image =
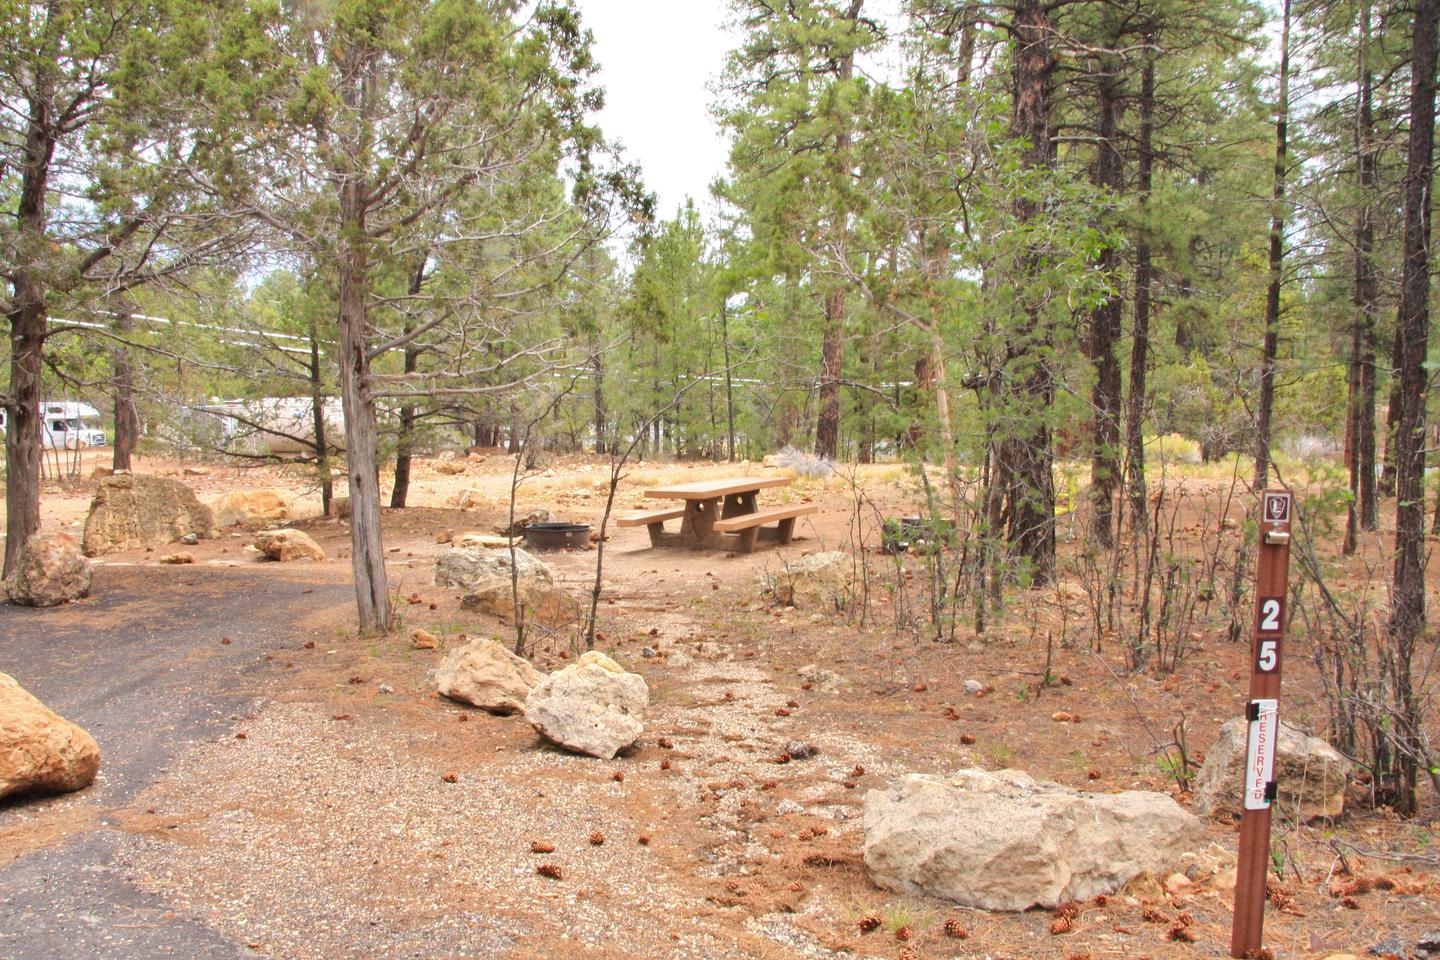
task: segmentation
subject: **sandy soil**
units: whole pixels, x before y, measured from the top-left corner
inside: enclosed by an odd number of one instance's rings
[[[900,571],[880,555],[868,618],[776,605],[759,588],[764,573],[805,552],[848,547],[855,502],[849,481],[804,479],[761,495],[766,504],[806,499],[819,507],[789,547],[742,555],[651,549],[644,529],[613,530],[606,551],[597,645],[646,678],[653,702],[642,741],[611,763],[549,749],[520,717],[497,718],[436,697],[431,676],[445,649],[477,633],[513,641],[510,625],[459,609],[457,594],[431,584],[445,535],[503,525],[513,461],[497,452],[451,476],[419,463],[408,509],[385,514],[391,590],[401,601],[403,625],[390,637],[358,637],[346,606],[301,619],[270,653],[287,668],[229,736],[187,754],[166,778],[116,814],[125,864],[143,885],[235,941],[273,957],[1023,957],[1181,957],[1225,955],[1237,828],[1217,822],[1180,876],[1140,878],[1119,895],[1082,906],[1070,932],[1054,935],[1050,913],[991,914],[877,890],[864,876],[858,818],[865,793],[909,772],[1014,767],[1085,790],[1156,789],[1189,801],[1162,766],[1161,748],[1181,717],[1194,755],[1243,702],[1246,650],[1201,623],[1175,675],[1127,674],[1113,642],[1094,652],[1075,585],[1017,598],[1003,623],[936,643],[924,631],[896,631],[896,603],[924,572],[912,557]],[[1335,825],[1276,830],[1288,871],[1273,893],[1266,940],[1278,957],[1359,953],[1392,935],[1410,942],[1437,923],[1436,801],[1414,822],[1367,808],[1357,787],[1349,814]],[[318,516],[318,497],[281,471],[202,466],[206,474],[185,476],[183,464],[147,462],[137,468],[181,477],[205,500],[239,487],[296,491],[298,522],[330,555],[306,575],[341,584],[350,578],[346,523]],[[604,464],[558,457],[520,487],[518,511],[547,506],[561,519],[597,522],[604,504]],[[640,493],[652,484],[762,471],[761,465],[640,465],[623,482],[616,508],[651,506]],[[1317,729],[1326,713],[1302,637],[1287,660],[1285,715]],[[921,495],[895,466],[877,466],[854,476],[882,513],[913,512]],[[199,564],[274,570],[245,548],[251,531],[233,530],[190,549]],[[89,486],[46,490],[45,527],[73,527],[84,518]],[[590,589],[594,550],[545,554],[562,585],[578,594]],[[576,634],[569,629],[531,636],[536,667],[553,670],[576,652]],[[29,844],[43,846],[96,826],[75,801],[65,829],[37,816]],[[1331,894],[1345,867],[1383,882],[1345,900]],[[408,631],[420,626],[443,638],[441,651],[413,650]],[[818,746],[816,758],[777,763],[792,739]],[[159,548],[103,558],[109,564],[155,564]],[[947,937],[945,920],[959,920],[969,938]],[[875,913],[880,929],[864,934],[857,921]],[[988,695],[966,695],[965,680],[980,680]],[[1181,915],[1192,943],[1171,939]],[[559,866],[560,880],[538,875],[540,864]],[[473,510],[451,505],[468,490]]]

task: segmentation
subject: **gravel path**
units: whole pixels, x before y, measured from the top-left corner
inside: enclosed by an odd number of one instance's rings
[[[119,864],[128,807],[145,788],[165,778],[178,757],[196,744],[221,737],[250,710],[284,665],[265,657],[288,640],[298,619],[349,601],[350,587],[310,576],[303,568],[266,567],[258,570],[101,564],[96,567],[94,593],[84,602],[46,611],[0,605],[0,667],[55,710],[89,730],[102,745],[103,765],[97,785],[77,794],[42,800],[0,802],[0,933],[0,959],[21,960],[48,958],[251,957],[255,952],[213,931],[202,921],[176,913],[164,900],[139,888]]]

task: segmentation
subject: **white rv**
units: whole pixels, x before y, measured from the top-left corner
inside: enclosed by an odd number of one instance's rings
[[[107,442],[106,433],[96,425],[100,420],[101,414],[95,407],[82,402],[60,401],[45,401],[41,403],[42,421],[41,427],[42,445],[46,448],[69,448],[105,446]],[[6,412],[0,407],[0,432],[8,429]]]

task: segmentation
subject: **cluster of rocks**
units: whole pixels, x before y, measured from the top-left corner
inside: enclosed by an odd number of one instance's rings
[[[626,671],[612,659],[594,650],[583,654],[578,661],[546,676],[537,672],[529,662],[489,638],[477,638],[449,652],[436,671],[436,687],[443,696],[503,715],[520,713],[546,740],[571,751],[609,760],[640,738],[649,697],[647,684],[640,675]]]

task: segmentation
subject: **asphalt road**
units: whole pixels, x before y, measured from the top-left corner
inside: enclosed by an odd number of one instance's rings
[[[306,578],[303,568],[126,567],[97,566],[92,596],[81,603],[43,611],[0,604],[0,668],[61,715],[84,726],[102,746],[102,771],[95,786],[67,798],[0,801],[0,832],[76,804],[92,805],[100,824],[12,860],[0,849],[0,960],[190,958],[224,960],[257,956],[136,886],[113,860],[121,835],[113,829],[113,812],[127,807],[141,790],[165,777],[171,764],[192,745],[225,735],[251,709],[278,668],[264,654],[296,644],[295,624],[306,616],[352,601],[350,585]]]

